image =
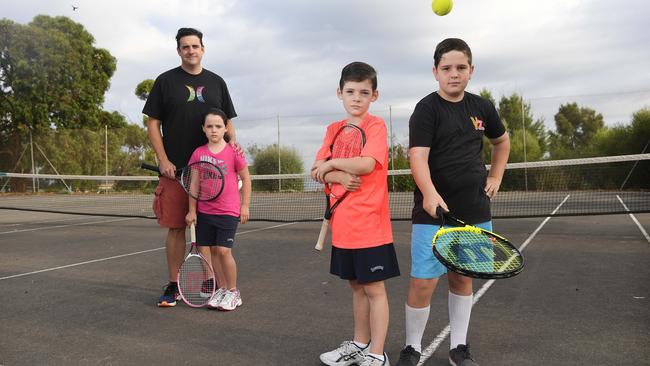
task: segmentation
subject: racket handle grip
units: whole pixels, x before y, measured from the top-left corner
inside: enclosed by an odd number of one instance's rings
[[[190,226],[190,231],[191,243],[196,243],[196,236],[195,225],[193,222]]]
[[[144,169],[160,173],[160,170],[158,166],[153,165],[145,163],[142,163],[141,166],[142,169]]]
[[[317,251],[321,251],[323,248],[326,236],[329,223],[329,220],[325,219],[324,218],[321,228],[317,242],[315,248]]]

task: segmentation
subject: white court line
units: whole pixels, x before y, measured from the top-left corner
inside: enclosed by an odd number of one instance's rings
[[[116,259],[142,254],[165,249],[165,247],[157,248],[120,255],[103,258],[87,261],[72,264],[50,268],[35,271],[13,275],[10,276],[0,277],[0,281],[20,277],[22,277],[35,274],[52,271],[73,267]],[[249,233],[271,229],[296,224],[295,223],[286,223],[263,228],[250,230],[241,232],[236,234],[237,236]]]
[[[56,267],[34,271],[26,273],[18,274],[4,277],[0,277],[0,280],[3,280],[20,277],[41,273],[46,272],[73,267],[79,266],[87,264],[105,261],[125,257],[155,251],[165,248],[156,248],[153,249],[126,254],[104,258],[87,261]]]
[[[84,219],[89,217],[86,215],[79,215],[77,216],[71,217],[63,219],[48,220],[34,221],[26,221],[21,223],[7,224],[0,224],[0,227],[11,227],[22,226],[40,224],[51,224],[49,223],[68,221]]]
[[[43,227],[27,229],[17,229],[8,231],[0,232],[0,235],[5,234],[11,234],[15,233],[28,232],[60,228],[76,226],[90,225],[95,224],[99,224],[137,219],[138,218],[121,218],[117,219],[98,221],[78,223],[65,225],[60,225]]]
[[[649,243],[650,243],[650,236],[643,227],[637,219],[631,212],[629,215],[636,224],[641,232]],[[626,204],[623,201],[619,196],[620,195],[616,195],[617,198],[621,204],[622,204],[626,211],[630,211]]]
[[[418,366],[423,365],[435,352],[450,333],[450,325],[448,324],[434,339],[429,346],[428,346],[422,351],[420,360]],[[524,242],[519,248],[519,251],[522,252],[551,218],[568,199],[571,195],[567,195],[557,207],[553,211],[549,216],[545,218],[542,222]],[[473,298],[473,305],[475,305],[483,295],[487,292],[490,287],[494,284],[495,280],[489,280],[476,292]]]

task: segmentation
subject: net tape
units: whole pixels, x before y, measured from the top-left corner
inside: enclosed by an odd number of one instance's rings
[[[492,202],[492,213],[494,218],[589,215],[650,212],[650,154],[631,155],[507,164],[500,192]],[[0,173],[0,209],[70,213],[86,215],[140,217],[153,218],[152,203],[158,176],[121,176]],[[322,186],[311,179],[309,173],[295,174],[252,175],[253,191],[251,202],[251,220],[285,222],[321,220],[324,210]],[[395,220],[410,220],[413,203],[413,180],[408,169],[389,171],[388,183],[391,218]]]

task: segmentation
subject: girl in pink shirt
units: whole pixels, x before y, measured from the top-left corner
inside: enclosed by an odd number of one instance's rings
[[[202,128],[208,140],[208,144],[198,147],[192,154],[188,164],[199,161],[206,161],[218,166],[224,172],[224,187],[222,193],[215,200],[198,202],[190,197],[189,202],[189,211],[186,217],[187,225],[196,224],[197,245],[210,247],[211,261],[219,288],[208,304],[209,308],[227,311],[235,309],[242,304],[241,295],[236,285],[237,275],[237,269],[235,260],[232,254],[232,249],[237,228],[239,221],[243,224],[249,220],[249,208],[251,192],[251,179],[244,156],[237,154],[231,145],[224,138],[228,129],[228,119],[224,112],[213,107],[206,114]],[[238,188],[238,176],[242,182],[242,191],[241,200]]]

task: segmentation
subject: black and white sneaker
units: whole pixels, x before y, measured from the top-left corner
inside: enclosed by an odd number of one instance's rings
[[[390,366],[389,359],[388,361],[388,357],[385,352],[383,356],[384,360],[379,359],[369,354],[365,356],[365,360],[357,365],[360,366]]]
[[[403,349],[400,353],[399,361],[396,366],[417,366],[421,356],[421,353],[417,351],[410,345]]]
[[[364,348],[360,348],[352,341],[344,341],[337,349],[321,354],[320,357],[321,362],[329,366],[348,366],[354,364],[359,364],[365,361],[365,356],[368,352],[368,345]]]
[[[452,366],[478,366],[478,364],[473,358],[470,353],[469,348],[469,344],[465,345],[459,345],[455,348],[449,352],[449,361]]]

